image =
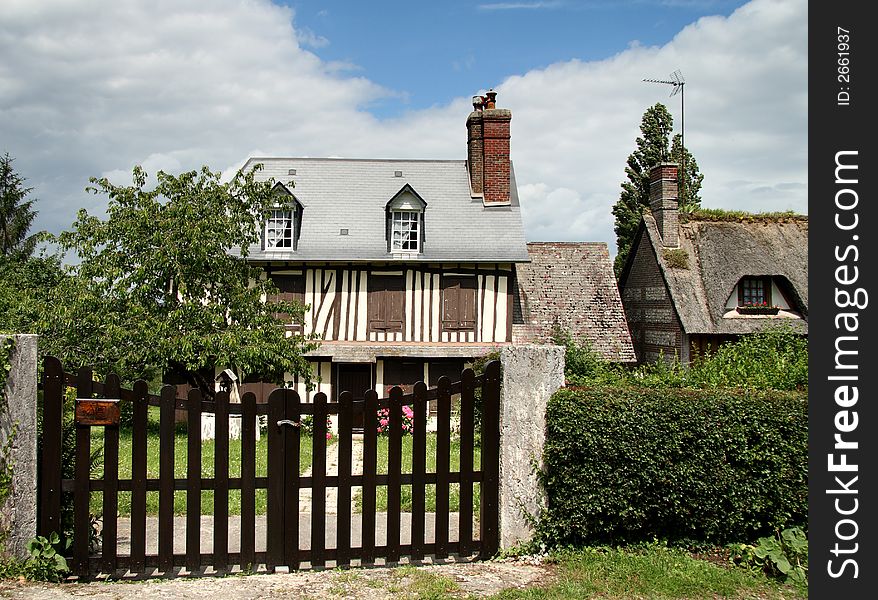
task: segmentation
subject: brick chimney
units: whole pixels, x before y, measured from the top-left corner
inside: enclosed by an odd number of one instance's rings
[[[468,165],[473,196],[483,196],[483,201],[486,206],[497,206],[508,205],[510,201],[510,125],[512,114],[509,110],[496,108],[496,92],[489,90],[486,96],[473,96],[473,111],[467,119],[468,143]]]
[[[650,206],[652,214],[655,219],[664,247],[679,247],[678,219],[678,184],[677,179],[678,167],[677,163],[669,163],[665,162],[652,167],[650,174]]]

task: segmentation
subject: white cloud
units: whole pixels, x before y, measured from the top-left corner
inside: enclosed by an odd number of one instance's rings
[[[228,173],[250,155],[445,158],[465,157],[465,122],[474,90],[459,89],[459,98],[444,106],[426,107],[389,120],[378,120],[366,110],[376,100],[394,98],[407,106],[407,90],[388,91],[346,65],[327,63],[302,46],[316,47],[308,32],[296,28],[294,11],[260,0],[119,1],[94,4],[57,0],[7,0],[0,11],[0,152],[10,151],[39,201],[39,226],[56,232],[70,224],[79,206],[100,210],[102,199],[82,193],[90,175],[129,176],[132,165],[178,172],[205,164]],[[806,211],[807,17],[805,0],[756,0],[727,17],[704,18],[684,29],[665,47],[646,47],[633,43],[627,50],[600,62],[567,61],[511,77],[498,86],[498,105],[513,109],[512,153],[531,240],[614,240],[610,208],[617,198],[627,156],[633,149],[643,111],[657,101],[665,102],[679,119],[679,97],[668,98],[668,89],[640,82],[680,69],[686,77],[686,140],[706,176],[702,195],[706,206],[745,209]]]

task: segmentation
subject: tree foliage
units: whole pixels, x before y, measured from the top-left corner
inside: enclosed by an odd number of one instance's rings
[[[12,164],[14,160],[7,152],[0,160],[0,256],[4,257],[15,256],[22,258],[30,257],[33,253],[36,245],[40,238],[41,234],[29,234],[34,219],[37,213],[33,208],[34,199],[26,199],[33,189],[24,187],[25,179],[14,170]]]
[[[654,363],[645,363],[632,369],[606,361],[585,342],[576,341],[566,332],[559,330],[554,334],[553,341],[565,347],[565,377],[570,384],[580,386],[597,386],[606,385],[656,388],[683,387],[706,389],[732,388],[763,389],[791,391],[808,389],[808,339],[796,332],[788,324],[774,323],[756,332],[740,336],[737,340],[721,345],[709,354],[697,358],[687,365],[661,360]]]
[[[620,274],[631,248],[644,209],[649,207],[649,174],[652,167],[662,162],[671,161],[681,163],[685,157],[685,182],[681,179],[684,175],[683,170],[678,171],[678,179],[681,210],[688,211],[700,204],[699,193],[703,176],[699,172],[696,160],[682,145],[682,136],[674,136],[672,145],[673,118],[667,107],[659,102],[645,111],[640,126],[641,134],[636,140],[636,150],[628,157],[625,171],[627,179],[621,184],[622,190],[619,199],[612,209],[615,220],[614,230],[617,236],[617,255],[614,263],[616,274]]]
[[[278,319],[280,313],[302,320],[303,306],[273,299],[278,291],[259,268],[245,261],[249,247],[260,242],[261,223],[269,210],[286,202],[272,192],[272,182],[257,182],[254,171],[238,174],[226,184],[206,167],[177,176],[158,172],[156,186],[147,190],[147,174],[136,166],[132,186],[117,186],[104,179],[92,178],[90,192],[108,197],[107,219],[101,219],[81,210],[71,229],[57,237],[62,249],[76,253],[80,261],[53,291],[53,309],[41,322],[47,351],[59,357],[66,366],[90,364],[100,371],[114,370],[126,379],[151,378],[172,370],[210,396],[214,383],[198,373],[217,364],[234,368],[240,377],[254,375],[282,384],[284,373],[311,374],[303,353],[315,346],[301,336],[288,336]],[[239,256],[230,252],[240,247]]]
[[[688,148],[683,148],[682,134],[675,134],[671,146],[671,154],[672,160],[680,165],[678,177],[679,210],[684,213],[689,213],[700,208],[701,200],[700,191],[704,176],[700,171],[695,157],[689,152]]]

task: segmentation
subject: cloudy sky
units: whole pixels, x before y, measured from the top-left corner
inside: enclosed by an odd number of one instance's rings
[[[670,87],[641,82],[644,77],[665,78],[678,68],[685,77],[685,138],[705,177],[702,193],[704,206],[755,211],[807,210],[807,2],[803,0],[680,0],[460,2],[379,2],[231,0],[2,0],[0,8],[0,151],[9,153],[39,200],[37,228],[58,232],[68,227],[80,207],[100,214],[106,199],[84,193],[90,176],[109,176],[115,183],[128,183],[132,166],[176,172],[206,165],[230,173],[250,156],[330,156],[360,158],[465,158],[465,122],[472,95],[492,87],[498,91],[498,106],[513,110],[512,151],[529,240],[615,241],[611,213],[644,110],[656,102],[666,102],[680,127],[680,95],[669,99]]]

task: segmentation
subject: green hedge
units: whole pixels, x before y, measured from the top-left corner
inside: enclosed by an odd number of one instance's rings
[[[775,529],[807,523],[807,395],[802,393],[772,391],[760,393],[733,390],[599,388],[576,390],[562,389],[551,398],[547,411],[547,438],[544,453],[545,470],[542,476],[550,505],[539,522],[541,539],[551,546],[637,542],[656,538],[672,541],[721,543],[754,539]]]

